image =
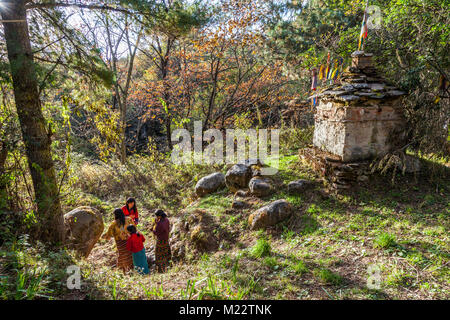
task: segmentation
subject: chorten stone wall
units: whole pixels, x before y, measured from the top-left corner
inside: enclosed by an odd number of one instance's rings
[[[316,148],[330,153],[343,162],[350,162],[374,159],[398,148],[404,140],[405,130],[405,122],[400,99],[405,93],[386,82],[382,77],[377,74],[372,61],[372,54],[357,51],[352,54],[352,66],[341,77],[341,82],[327,87],[317,94],[319,101],[315,117],[315,127],[313,143]]]
[[[401,99],[405,94],[379,76],[374,68],[371,54],[361,51],[357,51],[352,54],[352,66],[340,77],[340,82],[323,88],[316,96],[319,100],[315,115],[315,128],[313,142],[314,148],[304,148],[299,151],[301,158],[310,163],[330,184],[334,189],[347,189],[356,184],[368,181],[371,174],[370,165],[371,161],[399,148],[404,146],[406,126]]]

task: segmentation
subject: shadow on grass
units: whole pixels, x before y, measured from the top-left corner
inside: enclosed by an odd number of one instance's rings
[[[96,284],[86,279],[81,279],[81,289],[69,289],[67,284],[68,277],[74,273],[68,272],[67,268],[77,264],[76,260],[64,249],[58,249],[46,247],[40,247],[37,252],[32,249],[43,245],[39,245],[32,243],[28,243],[27,238],[22,238],[26,240],[9,241],[3,245],[1,249],[5,254],[5,258],[3,262],[3,272],[7,275],[9,287],[6,298],[9,299],[26,299],[41,300],[54,299],[73,300],[104,299],[102,291],[98,288]]]

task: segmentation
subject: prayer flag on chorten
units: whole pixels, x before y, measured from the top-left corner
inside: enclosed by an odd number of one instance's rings
[[[367,12],[368,1],[367,0],[366,7],[364,13],[361,29],[360,36],[359,35],[358,51],[363,49],[365,42],[365,40],[368,36],[368,32],[367,21],[368,17]]]

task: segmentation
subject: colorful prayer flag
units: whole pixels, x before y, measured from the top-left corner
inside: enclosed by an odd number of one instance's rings
[[[320,66],[319,75],[319,80],[321,80],[325,78],[325,66],[323,65]]]
[[[334,66],[334,70],[331,76],[331,79],[336,80],[338,76],[339,72],[339,65],[340,59],[336,59],[335,65]]]
[[[364,46],[364,40],[368,37],[367,18],[368,20],[367,11],[368,2],[367,0],[365,11],[364,9],[364,14],[362,23],[360,35],[359,37],[358,50],[362,50]]]

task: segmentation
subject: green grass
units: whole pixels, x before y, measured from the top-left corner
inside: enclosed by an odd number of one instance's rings
[[[265,265],[271,269],[275,270],[279,269],[280,266],[276,257],[270,256],[268,256],[264,258],[263,263]]]
[[[396,245],[396,239],[394,235],[387,233],[383,233],[379,235],[378,235],[374,241],[374,245],[375,247],[385,249],[393,247]]]
[[[315,276],[321,281],[326,284],[338,285],[342,283],[343,279],[339,274],[335,273],[330,270],[326,268],[320,268],[314,272]]]
[[[214,236],[228,235],[220,240],[220,251],[186,251],[187,259],[172,266],[166,274],[151,273],[147,278],[133,274],[125,275],[113,267],[115,260],[115,248],[112,242],[100,241],[95,247],[96,255],[86,260],[75,258],[69,249],[53,252],[35,243],[28,245],[18,242],[14,245],[4,244],[0,249],[0,299],[24,299],[48,296],[53,298],[98,299],[272,299],[450,299],[450,252],[449,187],[445,181],[429,182],[426,175],[420,176],[417,184],[412,176],[399,177],[399,183],[393,186],[383,178],[371,180],[370,186],[338,193],[328,192],[325,185],[317,183],[316,187],[298,196],[289,195],[283,187],[277,189],[272,197],[253,204],[253,208],[225,214],[225,210],[230,209],[233,195],[225,189],[201,199],[196,198],[193,191],[195,183],[200,177],[223,168],[211,167],[178,167],[149,164],[146,158],[137,159],[130,157],[132,167],[119,169],[119,178],[110,182],[108,178],[116,165],[89,164],[79,173],[81,180],[70,187],[65,186],[68,197],[63,199],[63,207],[68,211],[79,205],[93,205],[101,210],[107,227],[112,218],[112,209],[121,205],[130,191],[137,199],[141,215],[140,229],[148,235],[152,211],[158,207],[166,209],[172,222],[181,217],[183,212],[201,208],[214,218]],[[295,214],[285,221],[265,230],[251,231],[248,226],[248,215],[268,201],[284,198],[293,204]],[[285,184],[295,179],[318,179],[312,170],[295,155],[280,156],[280,171],[277,177]],[[81,267],[84,286],[75,298],[59,284],[67,278],[65,267],[73,264]],[[366,287],[368,276],[367,269],[373,262],[381,266],[381,289],[374,291]],[[124,181],[134,181],[134,174],[139,181],[131,192]]]
[[[232,200],[231,198],[226,197],[226,194],[216,193],[215,194],[209,195],[201,199],[199,203],[196,207],[203,209],[206,209],[212,213],[218,215],[222,214],[225,210],[231,208]]]
[[[292,266],[292,269],[297,275],[301,275],[307,272],[308,272],[308,268],[304,262],[303,261],[299,261]]]
[[[251,249],[251,255],[256,258],[260,258],[268,256],[271,254],[271,246],[269,242],[265,239],[258,239],[256,243]]]

